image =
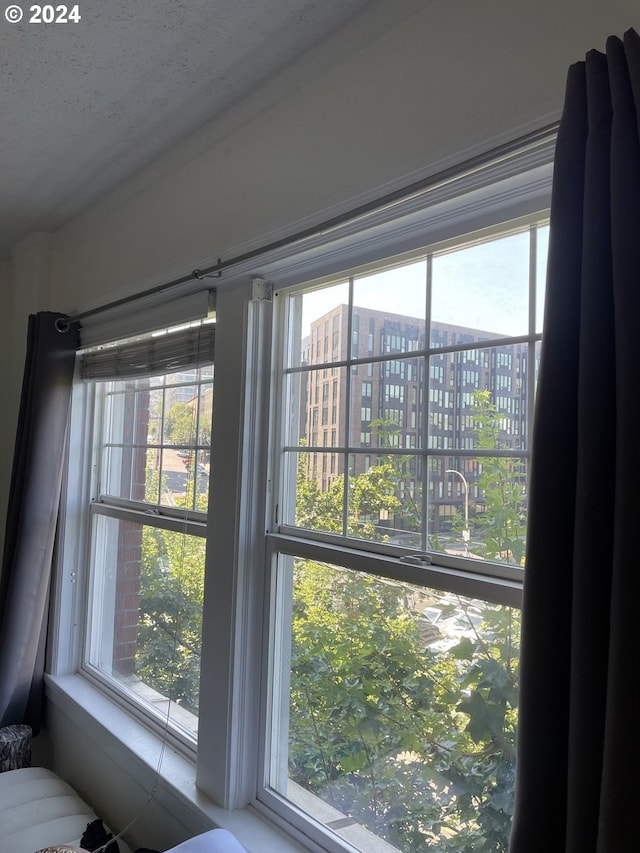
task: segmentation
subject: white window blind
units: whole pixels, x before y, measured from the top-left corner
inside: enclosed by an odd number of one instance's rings
[[[169,372],[185,370],[214,362],[215,340],[215,323],[210,320],[184,328],[170,329],[144,337],[116,343],[85,351],[80,354],[79,376],[83,381],[107,381],[117,379],[157,375]]]

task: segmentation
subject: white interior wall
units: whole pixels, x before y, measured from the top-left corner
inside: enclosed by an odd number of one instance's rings
[[[235,249],[293,229],[366,198],[559,117],[567,68],[593,46],[603,47],[606,34],[619,33],[640,20],[640,8],[635,0],[546,0],[533,4],[518,0],[436,0],[334,69],[184,165],[132,195],[127,187],[119,188],[98,210],[79,218],[55,236],[54,299],[60,310],[80,310],[120,294],[137,290],[233,253]]]
[[[36,756],[44,749],[37,742],[45,739],[50,765],[78,791],[96,814],[117,834],[136,817],[136,823],[126,832],[126,840],[131,848],[146,847],[152,849],[165,850],[196,834],[211,828],[209,824],[199,824],[192,815],[176,814],[179,809],[176,804],[169,814],[161,790],[152,801],[147,803],[149,791],[153,781],[152,776],[142,782],[132,776],[122,772],[121,756],[109,748],[109,740],[98,741],[89,735],[72,719],[51,702],[48,707],[47,732],[36,739]]]
[[[4,395],[0,425],[0,521],[0,554],[4,543],[4,521],[8,503],[13,451],[23,374],[29,314],[43,310],[50,310],[51,304],[52,249],[53,241],[52,234],[33,233],[13,247],[10,261],[3,262],[0,272],[0,309],[5,320],[3,332],[0,336],[0,358],[4,373]]]

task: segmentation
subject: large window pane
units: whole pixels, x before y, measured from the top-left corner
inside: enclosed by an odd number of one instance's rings
[[[213,383],[209,382],[203,383],[199,386],[198,397],[198,431],[196,443],[201,446],[209,446],[211,442],[213,411]]]
[[[495,335],[508,336],[524,335],[528,333],[529,283],[529,266],[530,262],[529,231],[519,233],[433,256],[432,303],[432,319],[435,323],[467,328],[457,332],[455,328],[449,330],[448,344],[466,343],[464,336],[472,329],[475,340],[490,338]],[[433,345],[440,345],[434,340]]]
[[[347,283],[290,296],[288,302],[287,328],[299,328],[302,316],[318,315],[309,321],[310,347],[306,365],[319,365],[302,371],[285,354],[284,446],[318,448],[304,464],[304,474],[314,485],[302,487],[301,471],[287,467],[284,492],[305,494],[316,488],[319,510],[313,528],[335,533],[342,526],[344,535],[483,559],[522,564],[520,545],[526,525],[526,499],[518,499],[508,490],[505,503],[517,502],[521,521],[512,543],[511,533],[487,537],[492,525],[500,526],[497,497],[487,481],[488,463],[476,462],[485,479],[470,474],[469,521],[456,522],[456,505],[445,492],[451,487],[443,473],[434,473],[443,455],[461,454],[444,467],[457,471],[472,464],[475,450],[482,456],[512,453],[509,471],[521,495],[526,495],[525,466],[539,356],[539,334],[534,332],[534,306],[540,308],[541,272],[546,257],[547,227],[534,227],[443,252],[435,252],[416,261],[351,278],[353,305],[349,306]],[[385,526],[369,512],[361,523],[358,508],[352,505],[366,466],[382,469],[386,450],[399,466],[405,452],[416,472],[409,478],[395,474],[395,512],[382,506]],[[470,538],[455,549],[456,524],[470,536],[482,527],[482,548]],[[280,518],[290,525],[296,513],[290,500]],[[334,500],[335,517],[329,524],[326,509],[330,489]],[[342,479],[347,465],[353,479],[345,495]],[[336,348],[324,347],[335,325]],[[422,509],[422,492],[429,487],[429,509]],[[420,509],[407,509],[409,489]],[[323,359],[325,351],[344,365],[339,367]],[[424,339],[427,317],[430,329],[428,347]],[[298,514],[308,527],[311,513]],[[388,482],[378,483],[386,493]]]
[[[102,492],[107,495],[134,501],[141,501],[167,506],[206,510],[213,406],[212,366],[187,373],[175,373],[162,377],[105,383],[103,426],[103,453],[101,467]]]
[[[281,595],[279,613],[281,642],[274,717],[278,721],[271,745],[271,786],[365,853],[378,848],[376,836],[400,851],[506,850],[513,800],[519,617],[512,609],[448,593],[380,579],[322,563],[282,557],[279,568]]]
[[[354,316],[354,325],[357,329],[364,348],[370,349],[369,335],[375,334],[371,317],[377,318],[375,324],[379,326],[378,335],[397,335],[399,340],[396,349],[400,352],[400,342],[404,338],[404,351],[409,351],[413,349],[424,348],[424,329],[426,301],[427,264],[425,258],[382,271],[355,278],[353,292]],[[415,317],[414,328],[408,331],[399,329],[406,317]]]
[[[479,447],[521,450],[527,447],[528,409],[527,405],[529,345],[524,343],[436,354],[429,358],[429,447],[433,449],[469,450]]]
[[[291,297],[289,318],[290,322],[290,344],[287,361],[288,368],[311,364],[326,364],[340,359],[340,353],[345,353],[346,347],[349,288],[345,281],[331,286]]]
[[[299,452],[287,454],[287,463],[292,492],[288,513],[285,509],[283,522],[307,529],[342,535],[343,531],[344,484],[344,453]]]
[[[113,496],[140,501],[146,500],[147,482],[147,470],[158,463],[155,447],[158,441],[158,431],[162,431],[162,418],[154,416],[152,406],[157,410],[159,401],[151,396],[148,379],[135,381],[106,383],[107,391],[104,398],[103,437],[104,456],[103,460],[102,491]],[[153,443],[148,439],[151,435]]]
[[[422,545],[422,472],[423,458],[414,454],[353,454],[349,458],[348,504],[348,536],[420,549]]]
[[[428,541],[430,550],[447,554],[523,566],[525,553],[527,509],[526,475],[527,469],[526,460],[518,457],[500,456],[459,457],[449,456],[432,457],[429,464],[428,504]]]
[[[358,372],[351,375],[350,438],[350,447],[397,448],[419,448],[423,446],[423,431],[424,425],[422,416],[424,396],[422,386],[424,379],[424,358],[397,358],[358,365]],[[339,411],[347,409],[344,403]]]
[[[346,368],[331,368],[294,372],[287,376],[287,398],[288,402],[285,412],[285,443],[289,446],[343,446],[345,441],[346,393],[346,384],[347,372]]]
[[[94,570],[90,624],[89,662],[159,714],[166,718],[168,700],[172,700],[171,720],[189,733],[196,734],[197,724],[205,548],[204,538],[96,514],[94,521],[93,546]]]

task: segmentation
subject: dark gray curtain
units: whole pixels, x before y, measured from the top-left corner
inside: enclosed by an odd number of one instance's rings
[[[62,315],[46,312],[29,317],[27,350],[8,508],[0,590],[0,725],[28,723],[37,734],[41,722],[43,673],[51,567],[60,497],[71,389],[77,343],[77,328],[74,324],[66,332],[58,332],[55,323]]]
[[[510,853],[622,853],[640,849],[640,741],[636,727],[639,710],[640,615],[638,510],[640,506],[640,381],[640,38],[630,30],[623,39],[609,38],[605,55],[595,51],[570,69],[556,155],[552,201],[546,309],[532,455],[529,528],[524,602],[515,816]]]

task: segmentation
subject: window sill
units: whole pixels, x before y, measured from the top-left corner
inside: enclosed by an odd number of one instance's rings
[[[176,703],[171,701],[164,695],[150,686],[134,675],[119,675],[114,680],[116,689],[132,695],[144,708],[149,710],[154,718],[164,727],[169,712],[171,726],[175,728],[187,742],[187,748],[191,747],[195,753],[198,734],[198,717]],[[99,676],[105,677],[103,672]]]
[[[106,752],[121,768],[123,773],[135,780],[144,790],[150,791],[156,780],[158,761],[162,747],[162,738],[148,729],[109,699],[80,675],[46,676],[46,698]],[[252,807],[230,811],[217,806],[197,788],[195,764],[172,749],[166,746],[160,771],[160,782],[155,798],[164,809],[187,827],[194,835],[216,827],[228,829],[250,853],[302,853],[307,849],[269,822]]]

